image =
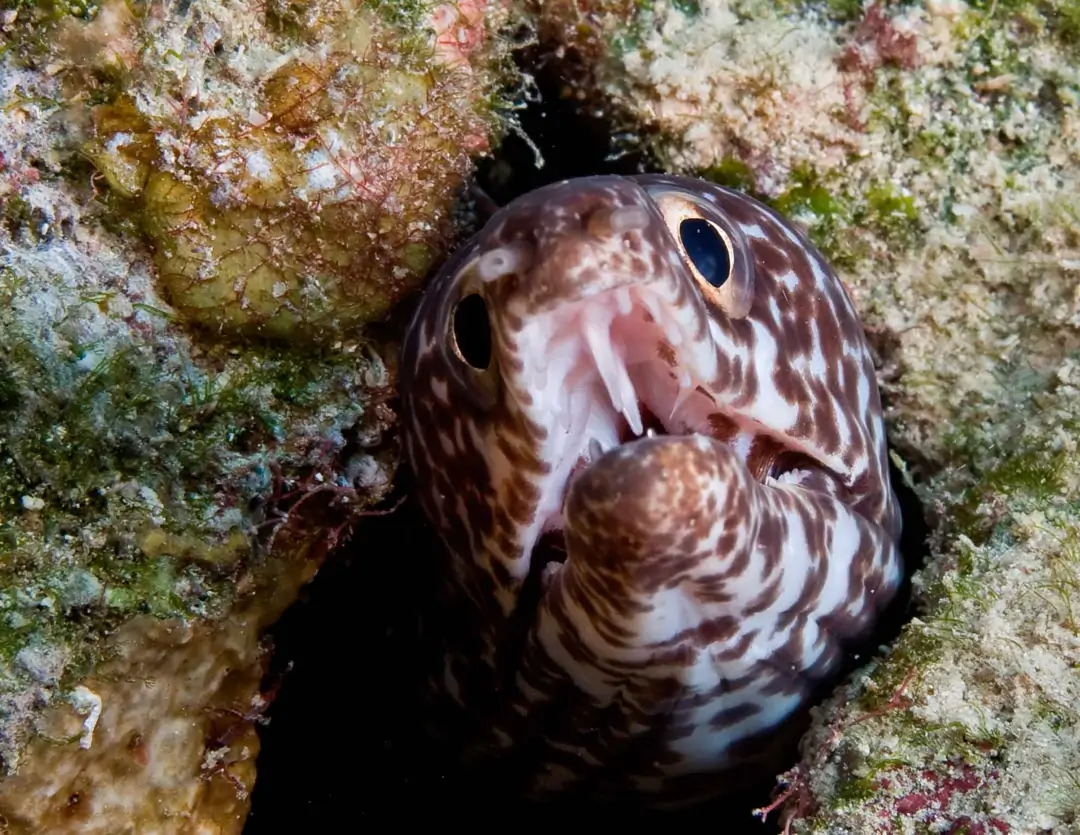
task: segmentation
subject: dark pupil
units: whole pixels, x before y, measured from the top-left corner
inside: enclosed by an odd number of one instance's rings
[[[711,286],[720,287],[729,277],[731,270],[731,263],[728,249],[723,239],[711,223],[702,218],[684,219],[679,226],[679,235],[688,257],[695,267]]]
[[[453,313],[453,335],[461,355],[470,366],[477,369],[486,369],[491,359],[491,330],[484,299],[478,294],[473,293],[463,298],[457,305]]]

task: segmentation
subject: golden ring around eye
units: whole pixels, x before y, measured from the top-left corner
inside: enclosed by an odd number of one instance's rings
[[[735,250],[730,233],[719,223],[708,217],[708,212],[697,202],[676,194],[653,195],[686,266],[693,276],[703,296],[733,317],[746,316],[743,299],[746,295],[738,285],[739,277],[733,274],[736,261]]]
[[[496,402],[501,381],[496,345],[495,323],[491,315],[490,288],[477,272],[477,257],[466,262],[454,278],[455,290],[444,312],[444,337],[448,354],[452,354],[454,375],[470,397],[483,408],[489,408]]]

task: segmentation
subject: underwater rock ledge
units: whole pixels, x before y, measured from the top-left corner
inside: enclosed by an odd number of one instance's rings
[[[418,283],[453,231],[454,203],[476,155],[492,145],[502,128],[507,48],[490,36],[505,22],[505,10],[482,2],[393,4],[379,2],[151,3],[107,1],[101,5],[4,4],[0,64],[0,659],[0,831],[16,833],[239,833],[247,814],[259,743],[255,728],[271,695],[260,692],[269,649],[262,637],[360,517],[389,493],[397,460],[391,409],[394,348],[374,341],[361,330]]]

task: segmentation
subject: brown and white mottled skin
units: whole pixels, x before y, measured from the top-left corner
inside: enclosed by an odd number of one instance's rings
[[[678,802],[731,787],[769,754],[768,734],[794,715],[836,670],[844,643],[865,636],[901,581],[898,507],[889,482],[885,436],[873,366],[856,311],[840,280],[803,234],[770,209],[740,193],[689,178],[647,175],[574,179],[535,190],[503,208],[444,267],[427,290],[407,336],[401,367],[405,445],[423,508],[446,544],[443,689],[490,730],[489,747],[525,755],[524,784],[538,796],[586,785]],[[684,247],[681,222],[704,219],[727,253],[715,275]],[[543,536],[564,546],[566,560],[540,565]],[[490,333],[489,356],[475,348]]]

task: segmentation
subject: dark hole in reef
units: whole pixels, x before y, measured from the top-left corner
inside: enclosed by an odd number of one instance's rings
[[[440,553],[430,531],[410,501],[396,513],[363,521],[347,546],[334,555],[270,633],[276,648],[264,687],[270,689],[291,661],[294,665],[269,709],[270,725],[259,728],[262,746],[246,835],[294,832],[346,832],[392,820],[396,827],[433,821],[466,822],[473,828],[539,829],[567,821],[593,821],[616,827],[625,823],[704,827],[730,834],[774,835],[778,830],[776,812],[763,825],[749,810],[767,804],[775,784],[771,779],[734,801],[720,801],[677,812],[642,813],[629,798],[615,808],[575,800],[559,806],[537,808],[503,795],[496,775],[465,773],[453,749],[436,744],[425,731],[426,714],[418,699],[429,652],[419,637],[420,601],[431,593],[431,564]],[[523,113],[524,129],[542,150],[548,166],[536,171],[528,144],[512,136],[480,172],[480,186],[500,204],[540,185],[574,176],[659,170],[642,156],[608,160],[610,127],[602,120],[581,113],[572,101],[557,99],[558,67],[553,67],[538,77],[543,98]],[[908,576],[923,563],[928,531],[920,502],[894,469],[891,474],[906,525],[901,543]],[[894,639],[909,618],[910,584],[907,580],[869,642],[850,650],[842,676],[864,664],[875,648]],[[396,493],[411,493],[410,475],[402,472]],[[792,746],[791,764],[798,758]]]
[[[485,370],[491,361],[492,337],[486,304],[482,296],[476,293],[471,293],[462,298],[456,305],[452,315],[452,330],[457,349],[462,359],[474,369]]]

